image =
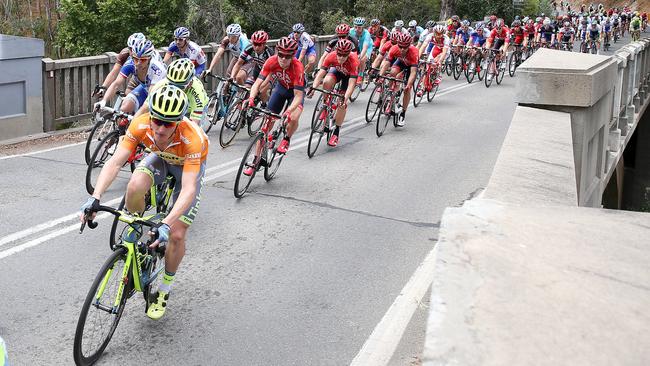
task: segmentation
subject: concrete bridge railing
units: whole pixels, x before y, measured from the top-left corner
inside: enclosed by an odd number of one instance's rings
[[[650,280],[650,213],[601,209],[601,204],[620,208],[623,175],[628,175],[629,166],[623,169],[624,151],[644,168],[645,186],[650,186],[650,117],[643,115],[649,102],[648,94],[650,41],[644,40],[628,45],[611,57],[541,50],[523,64],[517,82],[517,107],[488,185],[478,198],[468,201],[461,207],[446,209],[442,218],[438,242],[433,250],[436,256],[422,365],[607,365],[650,364],[649,336]]]
[[[93,103],[95,102],[90,96],[96,84],[101,84],[115,62],[117,54],[113,52],[108,52],[102,55],[67,59],[55,60],[44,58],[42,62],[43,80],[43,111],[44,131],[52,131],[62,124],[72,122],[76,122],[90,117]],[[325,48],[332,35],[316,36],[316,46],[319,56]],[[219,46],[217,43],[211,43],[202,47],[210,63]],[[215,71],[220,74],[224,74],[230,61],[230,53],[226,53]],[[210,79],[208,86],[211,91],[215,86]],[[270,40],[269,45],[274,46],[278,40]],[[164,50],[159,51],[164,55]]]

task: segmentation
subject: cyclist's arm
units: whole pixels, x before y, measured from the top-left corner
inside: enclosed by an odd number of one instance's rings
[[[149,106],[147,102],[145,102],[136,112],[134,115],[134,117],[136,117],[144,113],[147,113],[149,108]]]
[[[170,226],[180,218],[190,207],[196,196],[196,181],[199,173],[194,171],[188,171],[184,168],[181,179],[181,189],[179,195],[170,212],[161,222]]]
[[[415,65],[410,67],[410,73],[409,78],[407,81],[407,83],[406,88],[408,89],[413,87],[415,80],[417,72],[417,65]]]
[[[357,77],[353,78],[354,77],[349,77],[348,82],[347,88],[345,94],[344,101],[346,104],[348,100],[350,100],[352,94],[355,88]]]
[[[167,51],[164,57],[163,62],[168,65],[172,57],[173,53],[168,51]]]
[[[208,69],[208,71],[212,72],[212,70],[216,67],[223,55],[225,51],[226,50],[222,47],[219,47],[215,55],[212,60],[210,65]]]
[[[264,78],[258,77],[251,88],[249,99],[253,99],[259,94],[259,90],[264,87],[270,82],[272,78],[272,74],[270,74]]]
[[[291,104],[287,107],[286,112],[289,113],[293,113],[293,111],[299,107],[304,97],[304,92],[303,90],[299,90],[294,88],[293,90],[294,92],[294,98]]]
[[[328,54],[328,52],[323,52],[323,54],[319,60],[318,65],[319,69],[321,67],[324,61]]]
[[[107,101],[108,101],[113,98],[113,97],[118,89],[124,87],[126,83],[127,77],[121,74],[120,73],[116,80],[112,82],[110,86],[106,91],[102,100]]]
[[[204,70],[206,66],[207,62],[203,62],[203,63],[196,66],[195,71],[195,75],[200,75]]]
[[[245,62],[243,59],[239,58],[238,60],[233,67],[230,77],[233,79],[235,79],[241,68]]]
[[[303,63],[307,49],[304,45],[303,46],[299,55],[298,60],[301,63]]]
[[[321,83],[327,72],[328,71],[322,68],[318,71],[318,72],[315,79],[314,78],[313,87],[319,87]]]
[[[381,65],[379,75],[384,75],[388,69],[390,65],[390,62],[386,59],[387,60],[383,60]]]
[[[119,74],[120,70],[123,65],[116,63],[113,67],[111,71],[107,76],[104,81],[102,85],[104,88],[108,88],[115,80]]]
[[[114,154],[104,165],[99,175],[92,197],[100,200],[102,195],[110,186],[130,156],[132,152],[124,146],[118,145],[118,146]]]

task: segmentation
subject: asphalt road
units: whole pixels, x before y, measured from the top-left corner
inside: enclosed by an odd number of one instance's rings
[[[409,110],[404,129],[389,127],[382,138],[375,137],[374,124],[365,124],[363,116],[369,91],[351,106],[339,146],[333,149],[323,144],[314,158],[307,158],[305,142],[315,99],[306,101],[301,126],[275,180],[267,183],[258,175],[246,197],[238,201],[231,193],[237,165],[250,139],[242,132],[232,146],[222,150],[218,143],[218,130],[210,133],[212,141],[208,163],[209,170],[198,217],[189,232],[187,252],[179,270],[166,314],[159,322],[147,319],[141,297],[131,298],[111,342],[98,365],[153,363],[196,365],[345,365],[352,361],[423,260],[436,244],[439,221],[445,207],[460,205],[486,186],[514,111],[515,79],[506,76],[503,83],[486,89],[482,83],[445,78],[434,101]],[[0,335],[6,340],[12,365],[72,365],[72,342],[81,304],[96,273],[108,254],[109,219],[99,220],[99,227],[79,235],[76,214],[87,195],[83,184],[86,167],[81,144],[55,150],[0,160],[0,312]],[[425,295],[416,310],[389,364],[396,365],[416,364],[422,347],[427,300]],[[124,189],[129,175],[124,172],[102,201],[119,198]]]

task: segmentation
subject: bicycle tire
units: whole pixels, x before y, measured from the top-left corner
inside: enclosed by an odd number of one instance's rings
[[[84,154],[85,162],[88,165],[90,162],[91,157],[96,147],[93,143],[94,139],[97,143],[107,134],[113,130],[113,127],[107,130],[106,123],[108,123],[112,126],[113,125],[112,121],[102,121],[95,123],[89,133],[85,146]],[[100,133],[95,137],[99,128]]]
[[[391,117],[393,117],[391,114],[392,107],[391,109],[392,98],[385,98],[379,111],[377,118],[376,129],[376,133],[377,137],[381,137],[384,133]],[[385,116],[385,120],[382,122],[382,115]],[[386,113],[387,110],[390,113]]]
[[[504,76],[506,71],[504,66],[506,61],[505,60],[501,60],[497,63],[497,67],[496,72],[497,70],[496,79],[497,85],[500,85],[503,80]]]
[[[366,68],[363,74],[361,86],[360,84],[360,90],[361,92],[365,92],[367,89],[370,83],[369,76],[369,71],[368,73],[369,67],[366,67]]]
[[[264,115],[254,110],[250,111],[249,109],[250,116],[247,117],[247,130],[249,137],[253,137],[259,132],[264,121]]]
[[[243,123],[242,118],[241,109],[239,104],[241,103],[239,98],[233,98],[228,108],[228,113],[224,119],[220,129],[219,140],[220,146],[224,148],[230,145],[241,128]]]
[[[207,112],[208,116],[207,121],[202,127],[202,128],[206,134],[210,131],[213,126],[218,122],[219,118],[218,114],[222,107],[221,104],[221,99],[218,93],[213,93],[210,97],[208,104]]]
[[[350,102],[355,102],[359,95],[360,95],[361,91],[360,85],[357,84],[358,85],[355,85],[354,89],[350,97]],[[349,80],[351,81],[348,82],[354,82],[356,83],[356,81]]]
[[[496,64],[493,60],[494,56],[489,56],[486,69],[484,81],[486,87],[488,88],[490,87],[493,80],[496,75],[493,75],[491,70],[494,62],[496,68]]]
[[[235,181],[233,189],[236,198],[242,198],[248,189],[259,168],[259,158],[255,165],[255,150],[258,142],[263,143],[265,135],[263,132],[259,132],[251,142],[244,155],[241,161]],[[255,167],[255,168],[253,173],[249,176],[243,174],[245,168],[250,165]],[[241,182],[242,177],[245,181]],[[264,149],[262,149],[262,154],[264,153]],[[249,164],[249,157],[251,159]]]
[[[413,99],[412,104],[413,102],[414,107],[418,107],[422,100],[424,96],[425,91],[424,88],[424,78],[420,70],[418,70],[416,77],[415,83],[414,83],[412,88],[413,90]],[[418,97],[418,89],[421,93]]]
[[[476,58],[472,57],[467,68],[466,79],[469,84],[470,84],[474,81],[473,80],[476,75]]]
[[[453,55],[452,53],[453,65],[453,76],[454,80],[458,80],[460,76],[462,70],[462,66],[460,64],[461,60],[460,59],[460,55]]]
[[[485,63],[485,59],[481,56],[479,57],[477,57],[477,61],[479,69],[477,73],[477,78],[478,76],[479,81],[483,81],[485,76],[486,76],[486,71],[487,69],[484,64]]]
[[[512,54],[511,54],[509,58],[508,59],[508,72],[510,77],[514,77],[517,65],[516,66],[517,61],[516,57],[517,53],[516,52]]]
[[[445,60],[446,70],[447,77],[448,76],[452,76],[453,72],[453,62],[452,64],[453,58],[453,54],[450,53]]]
[[[92,175],[95,168],[101,168],[106,161],[109,155],[112,156],[117,148],[119,141],[120,134],[118,130],[114,130],[108,134],[102,139],[91,157],[90,163],[87,168],[85,183],[87,192],[92,195],[94,191],[94,179]],[[99,157],[99,153],[104,149],[102,149],[108,142],[109,145]],[[112,153],[108,149],[113,147],[115,147]]]
[[[84,301],[77,323],[73,345],[73,357],[76,365],[91,365],[98,360],[110,341],[118,324],[124,310],[129,291],[124,291],[118,307],[114,312],[114,318],[111,323],[108,333],[104,336],[102,341],[98,343],[98,347],[89,356],[85,356],[83,346],[84,331],[88,317],[88,313],[93,302],[97,301],[95,299],[98,288],[103,281],[109,270],[115,268],[115,264],[121,261],[126,265],[126,260],[127,248],[120,247],[112,253],[101,267],[92,284]],[[115,270],[110,274],[114,273],[121,277],[121,270]],[[115,283],[119,283],[123,280],[119,277]],[[115,301],[111,298],[111,304]],[[105,287],[104,293],[107,292]],[[110,282],[110,278],[106,283]],[[105,310],[95,309],[99,311]],[[127,282],[132,284],[132,281]]]
[[[382,94],[380,84],[377,84],[373,89],[367,103],[365,115],[365,119],[367,123],[371,123],[374,119],[380,106]],[[369,114],[372,109],[372,115]],[[373,109],[371,105],[375,105]]]
[[[267,149],[267,163],[264,169],[264,179],[268,182],[274,178],[278,170],[280,165],[284,158],[286,154],[277,154],[277,149],[280,143],[285,136],[284,130],[280,130],[280,132],[276,138],[275,137],[276,142],[275,147],[269,152]]]
[[[318,99],[313,113],[311,127],[310,137],[309,137],[307,154],[309,158],[313,157],[319,146],[322,139],[324,133],[323,128],[324,123],[328,121],[328,116],[322,116],[325,111],[325,106],[323,100],[323,94],[321,94]]]

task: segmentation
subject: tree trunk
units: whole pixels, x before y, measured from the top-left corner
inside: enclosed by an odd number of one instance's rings
[[[445,20],[451,17],[455,13],[456,1],[457,0],[441,0],[440,20]]]

